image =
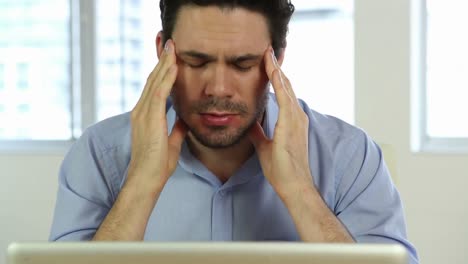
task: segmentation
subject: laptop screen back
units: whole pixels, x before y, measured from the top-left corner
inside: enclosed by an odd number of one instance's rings
[[[119,242],[56,242],[54,243],[14,243],[10,245],[7,252],[8,264],[129,264],[152,264],[156,263],[175,264],[235,264],[239,263],[246,264],[376,264],[408,264],[408,257],[405,248],[399,245],[353,244],[321,244],[278,242],[227,242],[215,243],[211,242],[187,243]]]

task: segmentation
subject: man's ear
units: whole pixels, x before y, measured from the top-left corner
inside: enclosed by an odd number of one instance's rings
[[[155,44],[156,44],[157,54],[158,59],[160,59],[161,55],[164,50],[163,36],[163,32],[161,31],[159,31],[156,37]]]

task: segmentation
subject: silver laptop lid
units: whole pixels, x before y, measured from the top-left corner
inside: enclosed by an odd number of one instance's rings
[[[223,242],[217,243],[211,242],[189,243],[117,242],[61,242],[47,243],[14,243],[10,245],[7,251],[8,264],[122,264],[152,264],[156,263],[177,264],[235,264],[239,263],[246,264],[376,264],[408,264],[408,256],[405,248],[396,244],[321,244],[281,242]]]

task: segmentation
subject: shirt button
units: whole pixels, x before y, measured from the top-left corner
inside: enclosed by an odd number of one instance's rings
[[[221,196],[225,196],[226,192],[224,191],[220,191],[219,194]]]

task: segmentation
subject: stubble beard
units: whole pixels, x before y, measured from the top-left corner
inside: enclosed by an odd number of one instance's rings
[[[199,142],[206,147],[216,149],[229,148],[241,142],[247,135],[250,129],[255,125],[257,121],[261,122],[263,115],[265,111],[268,99],[268,86],[256,102],[256,107],[253,113],[249,113],[247,106],[242,103],[236,103],[225,99],[213,98],[209,98],[189,107],[187,113],[181,111],[179,101],[175,95],[176,94],[171,94],[174,108],[179,118],[187,124],[189,131],[194,137]],[[242,118],[250,116],[248,122],[234,131],[230,127],[226,126],[209,127],[209,133],[203,133],[194,126],[187,123],[186,116],[192,114],[196,114],[205,110],[210,110],[227,111],[239,113]]]

